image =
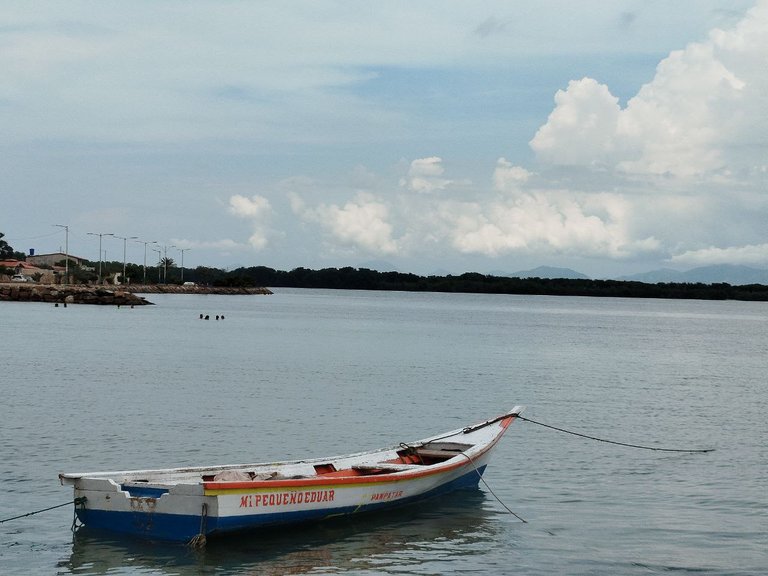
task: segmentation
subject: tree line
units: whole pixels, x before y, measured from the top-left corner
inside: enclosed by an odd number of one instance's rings
[[[254,286],[367,290],[480,293],[499,294],[648,298],[768,301],[768,286],[758,284],[735,286],[725,283],[708,284],[698,283],[660,283],[652,284],[636,281],[502,277],[471,272],[455,276],[420,276],[412,273],[390,272],[380,272],[364,268],[328,268],[317,270],[298,268],[288,271],[282,271],[262,266],[255,266],[215,274],[213,269],[204,269],[206,275],[210,275],[212,284],[222,286]],[[190,278],[201,269],[197,268],[189,274]]]

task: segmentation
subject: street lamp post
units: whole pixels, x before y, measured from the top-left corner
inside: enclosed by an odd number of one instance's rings
[[[68,261],[69,263],[68,250],[68,225],[58,225],[58,224],[54,227],[60,227],[65,229],[65,284],[69,284]]]
[[[164,266],[163,283],[167,285],[167,265],[168,267],[167,250],[168,246],[164,244],[163,249],[163,262]],[[176,247],[172,245],[171,248],[172,248]]]
[[[111,233],[86,233],[89,235],[99,236],[99,263],[98,284],[101,285],[102,283],[102,236],[115,236]]]
[[[123,270],[122,281],[126,283],[126,248],[127,240],[130,239],[135,239],[139,237],[123,237],[115,235],[114,237],[125,240],[124,241],[124,253]]]
[[[184,273],[184,252],[190,250],[190,248],[177,248],[181,253],[181,281],[183,285],[184,279],[183,280]]]
[[[157,249],[156,251],[153,247],[152,251],[157,253],[158,255],[158,284],[159,284],[161,279],[160,272],[161,250]]]
[[[144,244],[144,254],[143,277],[143,284],[147,285],[146,284],[146,264],[147,248],[147,244],[152,244],[157,242],[155,241],[143,241],[137,240],[138,243],[140,243]]]

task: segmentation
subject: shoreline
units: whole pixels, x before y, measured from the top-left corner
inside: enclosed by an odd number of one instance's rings
[[[75,285],[60,285],[6,282],[0,284],[0,301],[27,302],[37,302],[72,304],[135,306],[153,305],[154,304],[138,294],[205,294],[228,295],[268,295],[273,293],[266,288],[211,287],[205,286],[149,285],[103,286]]]
[[[269,289],[262,287],[224,287],[197,285],[191,286],[187,286],[172,284],[152,284],[148,285],[134,284],[125,285],[118,287],[122,290],[136,294],[204,294],[227,295],[269,295],[274,294]]]

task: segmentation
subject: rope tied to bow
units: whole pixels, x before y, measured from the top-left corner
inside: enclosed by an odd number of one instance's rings
[[[11,517],[3,519],[0,519],[0,524],[11,521],[34,515],[44,512],[63,507],[74,503],[76,507],[80,506],[84,506],[86,499],[85,497],[79,497],[72,500],[70,500],[61,504],[56,505],[42,509]]]
[[[610,440],[572,431],[536,421],[517,414],[518,419],[547,428],[564,433],[591,440],[632,448],[668,452],[697,453],[705,453],[714,451],[714,448],[702,449],[682,449],[655,447],[644,445],[634,444]]]

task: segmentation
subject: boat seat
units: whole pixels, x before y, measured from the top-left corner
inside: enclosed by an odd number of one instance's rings
[[[448,450],[432,449],[416,448],[416,454],[422,457],[435,459],[442,460],[446,460],[458,455],[463,453],[458,450]]]

